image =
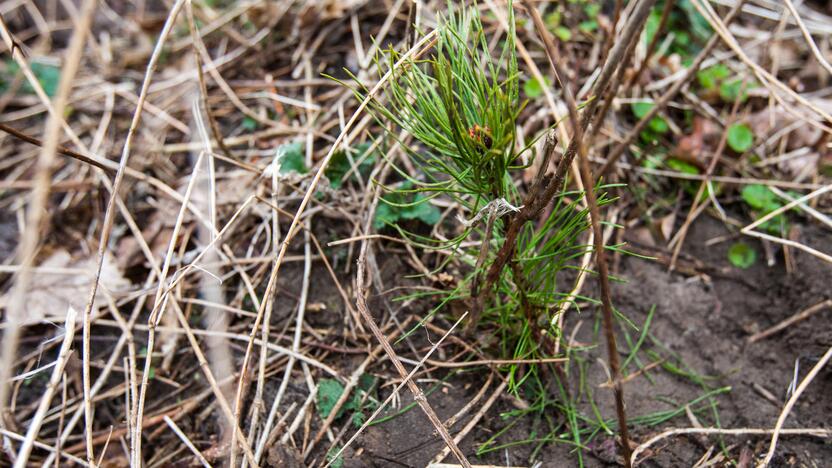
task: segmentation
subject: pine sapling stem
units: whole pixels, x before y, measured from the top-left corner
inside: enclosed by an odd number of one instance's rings
[[[491,294],[493,287],[508,261],[513,258],[518,236],[524,224],[537,216],[563,187],[567,172],[577,153],[577,138],[572,138],[563,157],[559,162],[554,175],[545,186],[543,192],[527,203],[512,219],[507,228],[504,242],[489,269],[483,290]],[[635,8],[620,37],[609,54],[593,87],[592,95],[597,97],[605,92],[614,73],[631,47],[634,47],[656,0],[641,0]],[[597,99],[592,99],[587,104],[580,120],[580,126],[582,133],[588,127],[597,104]]]
[[[589,187],[585,193],[590,209],[591,224],[594,235],[594,248],[596,255],[596,263],[598,269],[602,303],[604,332],[607,344],[608,362],[612,376],[613,389],[617,416],[621,438],[621,453],[624,459],[625,468],[632,467],[630,458],[631,450],[629,439],[622,381],[621,377],[619,359],[615,336],[608,266],[600,219],[600,213],[595,192],[591,187],[593,179],[585,151],[582,151],[580,162],[580,173],[585,187]]]
[[[482,270],[489,251],[489,247],[497,214],[497,207],[491,207],[487,220],[484,234],[475,266],[475,275],[472,281],[471,290],[472,308],[471,317],[466,328],[466,333],[470,333],[479,321],[482,312],[484,300],[479,288],[482,276]]]
[[[565,80],[566,74],[560,62],[559,53],[537,10],[530,5],[529,11],[539,35],[542,37],[548,58],[556,78],[561,85],[569,113],[573,134],[570,146],[575,146],[579,154],[580,172],[584,187],[584,192],[590,212],[590,221],[594,239],[594,247],[599,277],[603,310],[603,322],[607,345],[608,361],[612,376],[615,403],[621,441],[621,453],[626,467],[631,468],[630,455],[631,453],[619,360],[615,336],[609,275],[598,203],[594,187],[589,160],[583,138],[584,129],[581,124],[574,95]],[[606,102],[602,114],[604,114],[609,106]],[[639,6],[641,7],[650,2],[644,0]],[[632,49],[628,47],[628,56]],[[613,97],[608,95],[608,101]],[[618,76],[620,82],[621,72]]]

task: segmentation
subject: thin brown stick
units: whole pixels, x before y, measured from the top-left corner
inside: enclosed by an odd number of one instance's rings
[[[796,112],[796,103],[810,109],[821,121],[832,121],[832,114],[823,109],[812,101],[796,91],[773,75],[750,58],[747,53],[728,29],[725,23],[716,13],[708,2],[702,2],[695,0],[691,0],[691,3],[708,22],[722,40],[734,53],[739,60],[753,71],[758,81],[771,92],[773,97],[785,107],[789,112]],[[815,119],[804,119],[806,123],[816,127],[828,134],[832,134],[832,130]],[[783,97],[789,97],[793,104],[787,101]],[[779,95],[778,89],[784,96]]]
[[[634,43],[627,51],[610,85],[607,89],[603,97],[601,110],[594,116],[590,134],[588,141],[593,142],[601,130],[605,118],[612,106],[615,96],[617,96],[620,88],[625,79],[626,72],[630,66],[634,56],[636,47]],[[639,37],[642,35],[639,32]]]
[[[811,35],[808,29],[807,29],[792,0],[782,0],[794,19],[813,55],[820,65],[830,74],[832,74],[832,67],[818,47]]]
[[[470,400],[459,410],[449,418],[445,420],[443,424],[450,429],[466,415],[485,395],[492,383],[496,374],[495,372],[490,372],[486,381],[471,400]]]
[[[802,203],[817,197],[832,190],[832,183],[818,189],[808,194],[796,199],[756,220],[747,226],[743,227],[740,231],[743,234],[757,237],[777,243],[802,250],[828,263],[832,263],[832,256],[806,245],[790,240],[755,231],[754,228],[774,217]]]
[[[365,238],[361,243],[359,255],[357,260],[356,277],[356,306],[361,316],[369,327],[374,337],[383,347],[384,351],[411,392],[413,397],[450,450],[461,464],[466,468],[471,468],[471,465],[431,406],[420,388],[412,381],[397,354],[383,334],[370,312],[367,304],[368,286],[370,276],[367,272],[366,264],[369,253],[370,240]],[[371,201],[364,222],[364,232],[370,232],[374,216],[379,200],[378,185],[372,193]]]
[[[812,306],[794,315],[763,331],[756,333],[748,338],[748,342],[751,343],[764,339],[785,329],[792,325],[813,315],[818,312],[827,308],[832,308],[832,299],[828,299]]]
[[[654,35],[649,44],[646,51],[645,56],[638,70],[629,78],[624,87],[625,89],[629,89],[634,83],[637,83],[643,73],[648,66],[652,57],[667,26],[670,14],[675,4],[675,0],[666,0],[662,13],[659,24]]]
[[[454,438],[455,443],[461,442],[473,428],[477,426],[482,418],[504,392],[508,384],[508,380],[503,380],[501,384],[495,390],[484,404],[472,418],[460,431]],[[446,447],[432,459],[432,463],[439,463],[447,457],[448,453],[448,447]]]
[[[125,168],[129,160],[132,147],[133,138],[140,123],[143,109],[147,96],[149,87],[165,42],[172,29],[179,12],[185,0],[178,0],[172,7],[166,21],[147,66],[139,97],[139,101],[126,137],[119,164],[119,168],[114,179],[113,188],[105,213],[97,253],[98,258],[95,277],[89,294],[84,312],[84,337],[88,336],[91,325],[91,315],[102,270],[104,257],[109,241],[115,217],[115,201],[124,176]],[[86,397],[90,395],[89,376],[89,361],[90,353],[88,340],[84,342],[84,392]],[[140,440],[136,440],[133,455],[136,465],[140,465]],[[91,420],[87,424],[88,442],[91,437]],[[91,415],[87,415],[88,420]]]
[[[530,203],[525,205],[512,219],[508,226],[504,242],[489,269],[483,291],[490,292],[506,265],[513,257],[518,235],[525,223],[535,218],[548,204],[562,188],[565,181],[566,174],[577,153],[577,141],[574,137],[570,142],[563,158],[559,161],[554,175],[549,181],[540,195]],[[622,32],[620,39],[616,43],[603,66],[593,87],[592,95],[596,96],[586,106],[579,126],[583,132],[589,125],[597,102],[597,98],[605,93],[613,74],[629,51],[635,44],[652,7],[656,0],[642,0],[636,6]]]
[[[202,465],[204,468],[211,468],[211,466],[202,454],[188,437],[168,415],[164,415],[163,420],[180,439],[193,454]]]
[[[611,371],[618,423],[621,436],[621,451],[627,468],[630,467],[630,449],[623,389],[621,378],[619,359],[615,336],[609,274],[597,196],[594,190],[590,164],[583,138],[583,130],[580,123],[575,98],[565,79],[565,73],[560,61],[559,53],[536,8],[529,5],[528,9],[538,33],[543,39],[545,50],[556,79],[560,83],[569,113],[573,131],[573,138],[579,154],[580,172],[585,189],[585,195],[590,211],[590,222],[594,239],[594,246],[599,277],[603,310],[603,324],[606,337],[609,365]]]
[[[769,448],[763,461],[757,465],[759,467],[767,467],[774,455],[779,435],[783,431],[782,427],[791,410],[802,394],[824,366],[832,359],[832,347],[830,347],[821,358],[803,379],[785,405],[778,418],[771,439]]]
[[[367,290],[366,279],[366,259],[369,242],[364,239],[357,263],[356,278],[357,283],[356,300],[356,307],[376,339],[382,344],[385,352],[401,377],[406,380],[408,374],[391,345],[385,338],[369,311],[366,299]],[[407,380],[407,385],[417,403],[436,429],[440,436],[460,463],[466,468],[471,468],[471,465],[456,443],[451,437],[439,418],[428,402],[424,394],[412,380]]]
[[[317,445],[329,429],[343,406],[347,401],[351,395],[353,390],[359,383],[359,379],[365,372],[367,368],[377,357],[383,349],[383,345],[379,344],[371,351],[365,359],[351,374],[339,398],[333,406],[330,412],[307,447],[303,455],[304,460],[308,459],[316,445]],[[397,329],[386,339],[390,341],[394,340],[400,333],[402,329]]]
[[[57,452],[54,447],[52,447],[47,444],[37,441],[32,444],[36,447],[50,452],[51,456],[59,457],[63,457],[72,462],[76,463],[81,466],[90,466],[82,459],[72,455],[66,451]],[[6,437],[20,441],[24,441],[24,437],[11,431],[4,429],[0,429],[0,433],[4,437]]]
[[[775,431],[768,429],[746,428],[732,429],[710,428],[681,428],[667,430],[653,437],[637,447],[633,452],[631,459],[631,464],[636,465],[638,455],[646,450],[657,442],[666,438],[678,435],[730,435],[734,436],[755,435],[769,435]],[[823,438],[827,438],[832,436],[832,430],[821,428],[807,428],[805,429],[785,429],[781,430],[781,434],[796,435],[806,435]]]
[[[616,35],[616,30],[618,26],[623,8],[623,0],[615,0],[614,9],[609,31],[604,41],[603,47],[601,51],[601,62],[606,61],[607,55],[611,49],[613,41]]]
[[[32,277],[31,267],[34,263],[43,226],[50,189],[50,180],[63,122],[62,116],[68,102],[73,83],[80,64],[96,5],[96,0],[86,0],[82,6],[82,15],[77,23],[68,48],[67,61],[63,66],[53,109],[45,125],[45,141],[37,161],[34,190],[26,215],[26,230],[23,234],[18,254],[22,268],[15,281],[6,315],[6,322],[10,325],[3,336],[2,351],[0,355],[0,428],[6,429],[4,417],[6,401],[9,397],[9,378],[14,368],[14,362],[19,338],[26,314],[26,296]],[[2,35],[15,60],[20,64],[30,82],[37,83],[37,79],[32,79],[31,70],[27,65],[4,23],[2,23]],[[90,465],[94,466],[92,447],[88,447],[87,458]],[[11,457],[15,457],[5,437],[2,444]],[[88,433],[92,423],[91,415],[87,413]],[[89,406],[89,397],[85,392],[85,402]],[[85,332],[84,339],[88,343],[89,335]],[[38,84],[32,87],[42,90]]]
[[[739,109],[741,95],[745,88],[747,82],[743,81],[741,90],[736,97],[716,149],[712,156],[705,173],[705,179],[700,184],[687,216],[677,235],[675,244],[670,261],[669,270],[673,271],[686,237],[688,231],[693,222],[700,211],[697,210],[707,187],[710,193],[710,180],[707,179],[712,175],[718,164],[721,158],[727,142],[728,134],[730,127],[736,119],[736,115]],[[711,199],[709,198],[702,202],[703,208]]]
[[[206,359],[186,318],[179,307],[173,307],[176,313],[176,317],[181,327],[184,331],[194,353],[199,363],[199,367],[206,379],[225,417],[231,425],[231,429],[237,434],[239,444],[242,448],[245,456],[252,467],[256,468],[259,466],[254,459],[254,454],[248,441],[241,429],[232,409],[219,386],[220,385],[212,373],[210,366]]]
[[[330,466],[343,452],[369,425],[399,393],[402,388],[406,385],[411,385],[411,380],[420,368],[421,369],[425,362],[429,362],[429,358],[450,335],[451,337],[451,333],[465,318],[467,314],[463,314],[451,328],[443,333],[443,335],[431,348],[424,356],[402,380],[362,425],[330,460],[325,467]],[[450,428],[452,424],[443,424],[442,427]],[[404,323],[409,323],[413,316],[412,316]]]
[[[67,148],[62,146],[57,146],[56,151],[57,153],[112,173],[116,173],[120,170],[119,163],[99,157],[93,154],[84,154]],[[145,182],[157,189],[162,193],[173,200],[181,202],[183,197],[175,190],[158,179],[129,167],[123,167],[124,175],[136,180]],[[4,131],[17,138],[39,147],[43,147],[45,142],[13,128],[0,122],[0,131]],[[258,172],[260,170],[234,160],[234,164],[245,166],[247,170]],[[200,220],[204,219],[200,212],[192,206],[189,206],[189,210],[197,216]]]
[[[360,377],[364,374],[367,368],[377,357],[382,351],[382,346],[379,344],[371,351],[365,359],[351,374],[340,396],[331,409],[330,412],[313,438],[311,443],[307,445],[306,449],[303,455],[304,460],[308,459],[315,447],[320,441],[332,425],[338,414],[351,396],[353,390],[358,385]],[[400,328],[394,331],[388,339],[393,340],[400,334]],[[331,462],[337,459],[337,455],[331,458]]]
[[[475,267],[475,275],[471,283],[471,291],[470,295],[472,303],[471,310],[471,318],[466,327],[466,332],[471,332],[479,321],[483,306],[484,299],[479,289],[482,277],[484,264],[489,252],[493,229],[497,214],[497,210],[496,206],[489,206],[490,212],[488,215],[484,234],[476,262]]]
[[[58,386],[63,375],[64,369],[70,355],[75,332],[75,324],[77,312],[70,307],[67,313],[64,330],[64,336],[57,360],[53,368],[53,371],[45,391],[39,402],[38,408],[33,416],[26,433],[26,439],[19,449],[15,463],[15,468],[24,468],[27,464],[28,459],[37,437],[46,414],[51,404],[52,398]]]
[[[432,366],[442,368],[459,368],[485,366],[486,367],[494,367],[514,365],[533,364],[539,365],[544,364],[568,362],[569,358],[541,358],[539,359],[504,359],[478,360],[459,362],[453,362],[429,360],[425,361]]]
[[[95,159],[88,156],[59,145],[57,145],[55,150],[59,154],[76,159],[82,162],[104,170],[113,172],[116,168],[110,167]],[[43,147],[45,142],[26,134],[4,123],[0,123],[0,130],[1,130],[21,140],[36,146]]]
[[[204,46],[201,42],[201,38],[195,23],[193,9],[191,2],[187,3],[187,15],[188,25],[192,40],[191,46],[196,63],[198,81],[202,100],[202,105],[208,118],[209,127],[215,140],[223,155],[232,160],[234,159],[222,136],[218,123],[211,109],[208,98],[208,89],[204,78],[203,65],[198,45]]]
[[[181,206],[173,227],[170,240],[166,251],[165,260],[158,274],[159,279],[152,310],[148,319],[148,332],[144,370],[142,376],[140,390],[134,400],[134,418],[131,450],[134,463],[138,463],[141,459],[141,445],[144,405],[151,367],[156,337],[157,325],[161,320],[161,316],[166,309],[168,295],[165,294],[165,287],[168,280],[167,278],[175,247],[179,237],[179,232],[183,223],[186,203],[190,200],[201,164],[203,152],[195,164],[185,191],[185,201]]]

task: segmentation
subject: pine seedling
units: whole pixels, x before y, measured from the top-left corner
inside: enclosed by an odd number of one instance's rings
[[[534,140],[525,146],[517,138],[518,118],[524,105],[519,92],[521,77],[517,64],[513,9],[509,1],[508,33],[493,55],[476,8],[449,5],[447,13],[439,19],[438,34],[433,48],[402,64],[385,92],[371,101],[370,110],[390,138],[398,139],[419,171],[417,175],[395,167],[402,182],[399,190],[386,187],[413,201],[399,206],[429,203],[436,197],[446,198],[459,206],[459,217],[444,217],[443,232],[456,233],[444,241],[422,237],[395,226],[404,236],[426,248],[450,249],[455,254],[448,260],[463,266],[464,275],[453,289],[438,297],[431,292],[414,295],[438,299],[434,312],[453,301],[464,303],[473,312],[468,331],[476,332],[485,346],[495,349],[502,358],[531,360],[552,357],[554,341],[560,337],[555,314],[569,297],[572,287],[563,290],[564,272],[578,268],[580,258],[593,247],[583,244],[582,235],[590,228],[587,210],[578,204],[583,194],[577,191],[557,194],[544,219],[527,221],[511,247],[512,256],[495,281],[483,281],[486,273],[506,240],[505,231],[518,209],[540,190],[546,168],[554,152],[556,141],[550,136],[539,156],[543,161],[541,172],[527,188],[518,182],[521,171],[528,168],[519,157],[534,145]],[[506,367],[512,391],[518,392],[528,379],[537,377],[539,369],[536,365],[514,365]],[[403,56],[392,49],[377,57],[378,73],[383,74]],[[356,78],[352,88],[363,99],[369,92]],[[611,202],[599,192],[599,205]],[[400,140],[402,129],[410,138]],[[384,203],[398,197],[382,197]],[[530,387],[543,388],[539,381]]]

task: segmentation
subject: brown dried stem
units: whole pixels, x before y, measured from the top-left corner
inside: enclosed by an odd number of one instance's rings
[[[563,158],[559,161],[554,176],[548,181],[542,193],[527,202],[521,210],[511,219],[506,232],[505,240],[489,269],[483,291],[490,292],[506,265],[513,257],[518,235],[525,223],[537,217],[540,213],[563,187],[565,180],[566,174],[577,153],[577,138],[572,138]],[[624,29],[619,40],[611,51],[595,83],[592,93],[596,98],[604,94],[615,70],[617,69],[623,58],[635,44],[652,7],[656,0],[642,0],[636,7]],[[589,125],[598,99],[592,99],[587,104],[579,125],[582,133]]]
[[[670,14],[675,4],[675,0],[667,0],[664,6],[658,27],[646,50],[645,56],[639,68],[628,80],[625,86],[625,90],[629,88],[635,83],[637,83],[640,77],[648,66],[662,36],[667,26]]]
[[[626,466],[630,468],[630,447],[619,360],[615,336],[609,275],[598,203],[596,194],[593,187],[593,179],[586,149],[583,139],[583,130],[580,125],[576,101],[574,95],[564,79],[565,73],[556,47],[537,10],[530,6],[529,11],[539,35],[543,38],[545,49],[556,78],[563,89],[563,95],[567,105],[573,132],[572,141],[576,144],[580,158],[580,173],[585,189],[585,195],[590,211],[590,219],[594,240],[594,248],[596,256],[603,308],[603,321],[606,338],[609,364],[612,376],[617,415],[621,437],[621,450]]]
[[[356,305],[359,312],[369,327],[373,335],[383,347],[385,352],[401,377],[407,381],[407,385],[412,394],[414,399],[418,404],[445,443],[464,468],[471,468],[471,465],[428,402],[423,392],[412,380],[408,380],[408,373],[402,364],[395,351],[379,328],[369,311],[366,300],[367,288],[366,260],[369,247],[369,239],[363,239],[357,264],[356,279]],[[372,218],[374,209],[370,209],[367,226]]]

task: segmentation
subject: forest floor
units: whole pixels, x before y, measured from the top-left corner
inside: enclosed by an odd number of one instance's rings
[[[2,0],[0,4],[4,48],[0,69],[0,305],[4,319],[0,355],[0,465],[61,466],[281,466],[390,467],[461,466],[413,396],[417,387],[471,464],[491,466],[607,466],[623,464],[594,256],[571,257],[556,282],[564,310],[549,321],[557,351],[547,363],[526,362],[505,349],[506,331],[488,321],[468,326],[473,298],[454,299],[438,309],[440,295],[467,283],[474,263],[449,249],[426,247],[426,239],[453,239],[468,214],[454,198],[441,196],[414,206],[379,202],[389,189],[421,170],[405,143],[341,81],[385,87],[388,47],[405,53],[440,24],[449,5],[441,1],[379,0],[266,1],[188,0]],[[662,0],[654,4],[625,61],[615,93],[588,96],[607,55],[642,2],[573,0],[515,5],[521,109],[516,119],[517,144],[537,152],[552,127],[568,137],[568,106],[526,5],[535,4],[556,44],[578,101],[609,100],[609,111],[586,145],[594,172],[605,171],[605,190],[616,198],[602,209],[616,316],[615,326],[631,446],[638,466],[759,466],[771,450],[770,466],[823,467],[832,464],[832,325],[832,156],[831,9],[820,1]],[[496,56],[508,36],[506,1],[476,2],[490,51]],[[529,190],[538,169],[530,160],[512,179],[522,194]],[[563,197],[580,194],[575,164]],[[516,381],[539,377],[543,395]],[[547,178],[566,151],[567,139],[560,143]],[[704,60],[689,78],[685,72],[701,53]],[[385,342],[374,336],[369,319],[378,325]]]

